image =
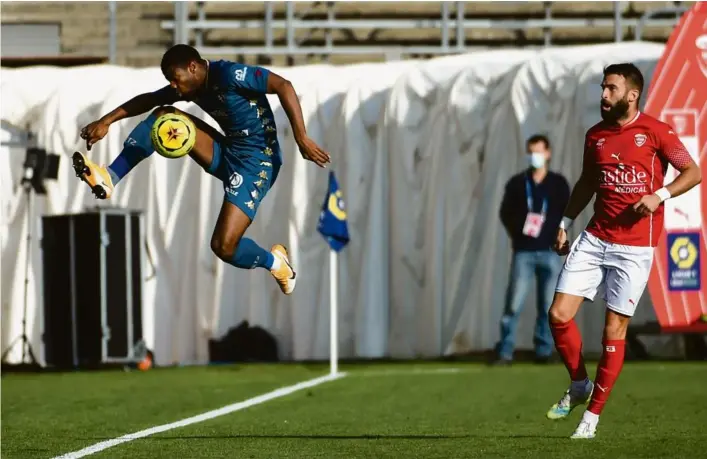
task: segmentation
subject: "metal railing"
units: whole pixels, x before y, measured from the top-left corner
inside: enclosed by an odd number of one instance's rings
[[[341,54],[395,54],[446,54],[461,53],[473,49],[465,40],[465,31],[475,29],[515,30],[542,29],[544,33],[544,46],[552,46],[552,30],[558,28],[614,27],[614,41],[622,41],[624,27],[634,27],[636,40],[641,38],[645,25],[673,27],[688,8],[680,5],[648,11],[640,18],[624,18],[621,11],[621,2],[614,1],[614,18],[587,18],[569,19],[552,17],[551,2],[544,2],[545,19],[510,20],[506,19],[464,19],[465,1],[452,2],[440,2],[440,19],[336,19],[334,2],[327,2],[326,19],[305,19],[306,11],[296,18],[293,2],[286,2],[285,18],[275,20],[272,1],[265,3],[265,12],[263,20],[207,20],[203,2],[197,2],[197,20],[189,20],[188,2],[175,2],[175,20],[161,22],[161,28],[174,30],[174,43],[189,43],[190,31],[195,31],[195,44],[203,54],[297,55],[314,54],[328,55]],[[440,45],[417,46],[395,45],[371,45],[350,46],[334,45],[332,31],[356,28],[383,29],[440,29]],[[204,46],[203,31],[212,29],[260,29],[265,31],[264,45],[260,46],[232,46],[214,47]],[[324,30],[324,46],[303,45],[314,30]],[[286,39],[284,46],[274,45],[274,30],[284,30]],[[655,15],[676,12],[676,18],[654,19]],[[295,31],[304,29],[311,33],[296,41]],[[450,35],[451,30],[455,31],[456,43],[452,45]],[[456,17],[450,17],[452,3],[456,6]]]
[[[680,19],[681,15],[688,11],[689,7],[681,5],[674,5],[676,6],[662,8],[646,11],[638,21],[635,31],[635,40],[641,40],[643,29],[651,19],[655,16],[663,14],[675,13],[675,23]]]

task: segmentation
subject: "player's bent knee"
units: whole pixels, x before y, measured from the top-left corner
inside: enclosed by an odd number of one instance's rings
[[[604,331],[604,338],[610,340],[623,340],[626,336],[628,326],[630,321],[630,317],[610,311],[607,315]]]
[[[548,313],[550,323],[560,324],[565,323],[571,320],[573,316],[570,311],[565,310],[560,306],[558,304],[554,303],[551,307]]]
[[[573,308],[569,302],[560,300],[556,297],[548,312],[549,320],[551,324],[554,323],[559,324],[568,322],[573,319],[576,312],[576,308]]]
[[[236,251],[237,244],[228,242],[218,238],[214,238],[211,242],[211,248],[215,255],[222,260],[227,262],[231,261]]]
[[[548,313],[549,320],[551,324],[556,323],[566,323],[573,319],[577,312],[584,298],[575,295],[571,295],[559,292],[557,292]]]

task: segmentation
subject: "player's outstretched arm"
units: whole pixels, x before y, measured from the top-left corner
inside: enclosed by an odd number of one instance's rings
[[[141,94],[129,100],[99,119],[85,126],[81,131],[81,138],[85,139],[87,143],[87,149],[90,150],[93,144],[102,139],[107,133],[111,124],[123,119],[140,115],[158,106],[172,103],[177,100],[175,92],[169,87],[166,87],[154,92]]]
[[[274,94],[278,96],[292,127],[294,136],[301,153],[305,159],[312,161],[321,167],[326,167],[326,164],[330,162],[330,155],[321,148],[307,135],[300,103],[295,90],[291,82],[272,72],[269,72],[267,83],[267,93]]]

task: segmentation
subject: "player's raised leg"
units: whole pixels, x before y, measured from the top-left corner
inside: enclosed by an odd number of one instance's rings
[[[88,184],[96,197],[100,199],[106,199],[110,198],[116,185],[134,168],[143,160],[151,155],[154,151],[150,133],[153,125],[160,115],[177,112],[190,117],[197,127],[195,144],[189,155],[205,169],[209,170],[214,160],[214,138],[220,134],[213,128],[203,121],[171,106],[164,106],[156,109],[133,129],[123,144],[123,149],[116,159],[107,167],[96,164],[85,155],[78,151],[73,154],[73,166],[78,177]]]
[[[592,391],[592,384],[588,377],[582,354],[582,338],[574,318],[585,297],[566,293],[557,292],[549,311],[550,326],[556,348],[562,359],[569,374],[571,382],[569,387],[559,401],[553,405],[547,413],[548,419],[561,419],[567,417],[576,406],[587,403]]]
[[[556,348],[566,366],[570,379],[570,385],[558,402],[553,405],[547,413],[548,419],[561,419],[567,417],[576,406],[587,403],[593,388],[592,384],[588,377],[582,354],[582,338],[574,318],[584,299],[593,300],[605,276],[605,272],[601,265],[604,258],[605,246],[600,240],[585,231],[578,238],[570,249],[557,282],[556,293],[549,311],[550,326]]]
[[[268,269],[271,273],[284,293],[291,294],[295,286],[296,274],[289,260],[286,248],[281,245],[274,245],[269,252],[259,246],[256,242],[251,239],[242,237],[251,222],[251,218],[235,204],[224,198],[222,206],[211,241],[211,247],[214,253],[223,261],[241,269],[253,269],[257,267]]]

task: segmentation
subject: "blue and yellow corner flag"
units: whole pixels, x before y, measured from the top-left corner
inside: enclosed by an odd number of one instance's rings
[[[344,204],[343,195],[338,185],[334,172],[330,170],[329,179],[328,192],[324,202],[322,208],[317,229],[327,241],[332,250],[339,252],[344,248],[349,241],[349,236],[347,224],[347,215]]]

